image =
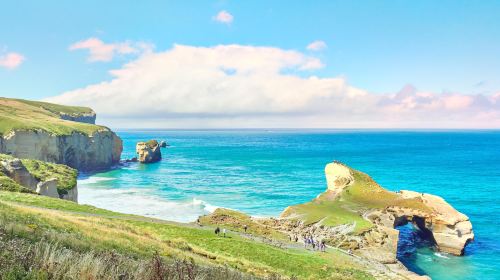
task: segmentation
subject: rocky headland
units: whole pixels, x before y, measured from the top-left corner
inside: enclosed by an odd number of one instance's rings
[[[249,232],[255,232],[270,238],[278,238],[284,235],[291,241],[304,242],[305,237],[311,237],[315,240],[323,240],[330,246],[352,252],[353,255],[385,265],[398,275],[412,279],[429,279],[425,276],[422,277],[407,271],[396,258],[399,236],[398,226],[412,223],[417,230],[434,245],[436,250],[456,255],[462,255],[467,244],[474,239],[472,224],[467,216],[459,212],[439,196],[408,191],[391,192],[381,187],[369,175],[353,169],[339,162],[333,162],[325,166],[327,189],[310,202],[287,207],[278,218],[254,218],[231,210],[221,209],[209,215],[200,218],[202,223],[209,225],[222,225],[238,231],[243,231],[243,224],[247,225]],[[245,219],[240,218],[244,215]]]
[[[105,169],[119,162],[122,150],[122,140],[108,128],[94,124],[96,115],[90,108],[67,106],[41,102],[16,99],[0,98],[0,152],[20,158],[30,158],[55,163],[65,164],[78,170],[87,171]]]
[[[84,107],[67,106],[43,102],[16,99],[0,98],[0,190],[5,190],[32,193],[78,202],[77,177],[78,171],[92,171],[106,169],[119,162],[122,150],[122,141],[116,134],[107,127],[95,125],[96,115],[92,109]]]

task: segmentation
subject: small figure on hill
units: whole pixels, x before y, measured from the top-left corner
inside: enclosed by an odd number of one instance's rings
[[[219,236],[220,230],[220,229],[218,226],[215,230],[215,234]]]
[[[244,230],[246,234],[248,228],[247,225],[244,225]]]
[[[226,229],[225,228],[221,231],[223,231],[223,236],[225,239],[226,235]]]

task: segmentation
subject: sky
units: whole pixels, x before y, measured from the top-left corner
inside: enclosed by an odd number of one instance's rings
[[[98,113],[98,123],[115,128],[459,128],[500,128],[500,5],[500,1],[248,1],[32,1],[0,1],[0,96],[39,100],[64,104],[90,106]]]

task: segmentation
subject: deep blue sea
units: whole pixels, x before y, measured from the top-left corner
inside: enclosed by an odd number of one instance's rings
[[[177,221],[191,221],[219,206],[238,210],[257,216],[277,216],[286,206],[309,201],[326,189],[324,166],[333,160],[339,160],[354,168],[370,174],[380,185],[391,190],[407,189],[440,195],[456,208],[470,217],[477,239],[467,247],[465,256],[459,257],[435,252],[423,243],[401,260],[414,271],[427,274],[434,279],[500,279],[500,131],[428,131],[304,130],[138,131],[128,130],[117,132],[124,142],[123,158],[132,158],[135,154],[135,142],[152,139],[166,140],[171,146],[162,150],[164,158],[161,162],[147,165],[135,163],[103,173],[81,176],[79,182],[79,202],[117,211],[150,216]],[[411,230],[403,233],[411,239]]]

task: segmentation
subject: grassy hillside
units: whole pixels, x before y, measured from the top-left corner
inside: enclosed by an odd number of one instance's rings
[[[21,161],[28,171],[36,178],[40,181],[45,181],[52,178],[58,178],[58,184],[57,188],[59,194],[66,194],[68,190],[73,189],[77,184],[77,176],[78,172],[77,170],[62,164],[50,163],[38,160],[28,159],[21,159]],[[19,185],[0,171],[0,190],[23,192],[32,192],[28,189]],[[0,160],[13,159],[11,155],[0,154]]]
[[[64,120],[60,119],[59,112],[74,115],[93,112],[90,108],[59,105],[49,103],[16,99],[0,98],[0,134],[4,135],[13,130],[43,130],[56,135],[68,135],[75,131],[89,135],[101,129],[107,129],[104,127],[95,125]]]
[[[158,272],[159,267],[188,269],[191,264],[191,271],[211,271],[210,277],[203,279],[246,279],[252,275],[258,277],[268,277],[279,275],[301,279],[374,279],[364,270],[368,269],[356,263],[346,255],[334,250],[325,253],[308,251],[301,248],[288,247],[282,248],[260,242],[231,231],[226,239],[213,233],[213,228],[167,222],[131,215],[127,215],[56,199],[28,194],[7,192],[0,191],[0,239],[4,238],[4,244],[14,243],[23,248],[34,248],[32,255],[37,256],[48,250],[62,261],[50,265],[36,258],[28,262],[28,267],[17,267],[25,256],[19,251],[6,246],[0,254],[0,261],[20,259],[0,268],[0,275],[15,274],[28,275],[27,269],[44,275],[61,271],[60,266],[67,263],[59,254],[71,255],[77,267],[73,268],[73,276],[77,278],[86,275],[96,275],[96,270],[113,271],[114,275],[122,273],[125,279],[134,279],[131,270],[141,274],[142,279],[174,279],[143,276]],[[229,268],[231,276],[212,276],[223,272]],[[116,255],[113,262],[106,261],[111,255]],[[83,277],[87,279],[104,279],[104,277]],[[163,266],[158,264],[158,260],[167,264]],[[195,279],[186,277],[187,273],[180,279]],[[88,265],[88,263],[98,263],[102,265]],[[245,274],[238,274],[232,270],[237,270]]]

